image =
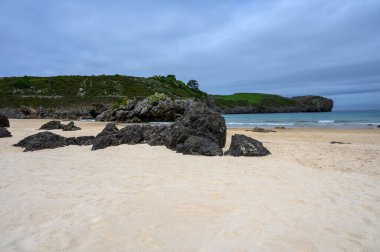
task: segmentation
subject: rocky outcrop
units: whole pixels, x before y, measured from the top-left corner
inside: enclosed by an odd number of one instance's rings
[[[75,125],[73,121],[72,121],[66,125],[61,123],[60,121],[51,121],[42,125],[39,129],[42,130],[50,130],[61,129],[64,131],[72,131],[81,130],[81,128],[76,126]]]
[[[188,108],[181,119],[177,121],[162,133],[166,134],[165,141],[165,146],[178,152],[186,154],[192,154],[207,155],[211,153],[214,155],[222,155],[222,148],[224,147],[226,140],[226,127],[224,118],[218,113],[209,108],[202,103],[196,103]],[[215,145],[219,146],[216,151],[204,151],[208,148],[215,149]],[[205,139],[201,142],[199,138]],[[214,144],[210,145],[212,141]]]
[[[8,119],[7,116],[1,113],[0,114],[0,127],[10,127],[10,124]]]
[[[299,97],[285,98],[292,102],[292,105],[276,105],[278,106],[269,105],[264,102],[262,104],[255,106],[250,105],[242,106],[229,107],[221,106],[216,106],[215,110],[223,114],[245,114],[268,113],[284,113],[307,112],[331,112],[333,107],[333,100],[324,97],[318,96],[297,96]]]
[[[73,137],[68,138],[55,134],[51,132],[45,131],[46,132],[41,132],[27,137],[20,141],[13,146],[25,148],[24,152],[40,150],[45,149],[52,149],[66,146],[71,145],[87,145],[91,144],[94,138],[93,136]]]
[[[270,154],[270,152],[264,147],[262,143],[256,140],[251,138],[244,135],[237,134],[232,136],[231,143],[229,150],[225,153],[225,155],[238,156],[265,156]]]
[[[201,155],[214,156],[223,154],[222,150],[226,141],[226,127],[224,118],[220,115],[201,103],[196,103],[189,107],[184,113],[184,115],[173,124],[168,126],[134,125],[127,126],[119,130],[113,123],[109,123],[102,132],[97,135],[93,145],[92,150],[102,149],[111,146],[123,144],[131,144],[146,143],[152,145],[163,145],[168,148],[184,154]]]
[[[4,127],[0,127],[0,138],[11,137],[11,133],[5,128]]]
[[[77,120],[81,118],[92,119],[96,119],[94,118],[111,107],[109,105],[99,104],[94,104],[91,106],[64,108],[52,107],[48,108],[40,107],[30,107],[8,108],[0,108],[0,112],[7,116],[9,118],[27,119],[31,118],[42,119],[52,119],[73,120]]]
[[[303,111],[300,112],[331,112],[333,107],[333,100],[324,97],[318,96],[299,96],[291,98],[295,100],[302,106]]]
[[[174,121],[184,113],[184,111],[194,102],[191,100],[173,100],[166,96],[161,94],[156,94],[151,96],[150,96],[141,101],[131,100],[124,106],[119,106],[119,108],[112,110],[105,111],[98,115],[96,118],[97,121],[106,121],[125,122],[129,123],[148,122],[160,121],[161,122],[170,122]]]

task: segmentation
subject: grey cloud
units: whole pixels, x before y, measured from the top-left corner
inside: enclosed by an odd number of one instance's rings
[[[337,98],[337,107],[347,108],[361,106],[379,106],[380,102],[371,95],[379,91],[380,69],[380,56],[377,52],[380,47],[380,2],[376,0],[329,0],[209,1],[99,1],[51,1],[43,0],[39,1],[25,0],[21,1],[3,0],[0,4],[0,76],[19,75],[98,74],[123,74],[144,76],[173,73],[185,81],[192,78],[197,79],[205,91],[212,93],[265,92],[291,96],[306,94],[318,94]],[[363,101],[349,98],[356,93]]]

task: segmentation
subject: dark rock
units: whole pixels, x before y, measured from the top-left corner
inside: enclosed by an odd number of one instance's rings
[[[4,114],[0,113],[0,127],[10,127],[9,121],[8,119]]]
[[[143,134],[144,142],[152,146],[158,146],[165,145],[168,133],[168,126],[167,126],[161,125],[163,126],[155,126],[147,127],[143,130]]]
[[[117,135],[117,136],[119,139],[119,144],[137,144],[143,142],[144,138],[143,137],[143,131],[146,130],[147,127],[146,127],[139,125],[130,125],[120,129],[120,130]]]
[[[279,126],[275,127],[275,129],[286,129],[286,127],[282,126]]]
[[[85,145],[92,145],[94,141],[95,137],[93,136],[79,136],[81,137],[76,137],[75,140],[75,144],[80,146]]]
[[[72,131],[81,130],[81,128],[76,126],[75,126],[73,121],[72,121],[66,125],[62,125],[63,132],[64,131]]]
[[[59,135],[49,132],[45,131],[47,132],[41,132],[27,137],[20,141],[16,144],[13,146],[22,147],[26,149],[23,151],[32,151],[46,149],[52,149],[65,146],[72,144],[72,138],[71,140]]]
[[[225,154],[225,155],[238,156],[265,156],[270,154],[270,152],[264,147],[262,143],[256,140],[251,138],[244,135],[237,134],[232,136],[231,144],[229,149]]]
[[[196,136],[189,136],[183,143],[179,144],[175,148],[177,152],[185,154],[198,155],[212,156],[223,155],[223,152],[219,145],[211,140],[207,138],[204,138]]]
[[[116,127],[115,123],[108,123],[105,127],[97,136],[97,137],[100,136],[112,134],[120,132],[118,131],[120,130]]]
[[[92,118],[96,118],[98,115],[107,110],[107,107],[103,104],[92,104],[93,108],[89,110],[89,113]]]
[[[50,121],[44,124],[40,127],[40,130],[49,130],[62,129],[63,127],[63,126],[60,121]]]
[[[4,127],[0,127],[0,138],[11,137],[11,133],[6,129]]]
[[[378,125],[377,128],[380,128],[380,125]]]
[[[115,146],[120,144],[119,139],[119,135],[118,137],[119,130],[114,123],[108,123],[104,129],[97,135],[93,141],[92,151],[93,150],[102,149],[106,148],[110,146]]]
[[[167,134],[163,137],[165,140],[165,146],[178,152],[184,151],[183,145],[190,136],[194,136],[209,140],[218,145],[220,149],[224,147],[226,139],[226,127],[224,118],[218,113],[212,110],[203,104],[201,103],[196,103],[186,110],[182,118],[169,127],[161,133]],[[199,139],[191,139],[186,144],[187,148],[185,149],[192,149],[191,153],[196,154],[195,150],[200,144]],[[216,152],[211,150],[215,147],[211,145],[209,153],[220,153],[221,150]],[[193,148],[189,148],[189,144],[193,143],[197,145]],[[204,149],[199,149],[203,152],[198,154],[206,153]],[[206,144],[206,141],[202,142]]]
[[[256,127],[255,128],[247,130],[245,131],[257,132],[262,133],[266,133],[275,132],[277,131],[262,128]]]
[[[105,111],[103,112],[98,115],[97,114],[96,121],[110,121],[112,115],[112,111]]]
[[[92,150],[102,149],[111,146],[123,144],[133,144],[146,143],[150,145],[164,145],[170,149],[186,154],[214,156],[223,154],[221,149],[224,147],[226,139],[226,127],[224,118],[220,115],[203,104],[199,103],[193,105],[185,111],[183,116],[173,124],[169,126],[135,125],[130,125],[118,130],[114,123],[109,123],[102,132],[95,137]]]
[[[352,143],[345,142],[335,141],[331,141],[330,144],[350,144]]]
[[[154,94],[140,101],[135,100],[131,100],[124,106],[119,106],[117,109],[105,111],[98,115],[97,114],[96,121],[110,121],[132,123],[151,122],[155,121],[166,122],[170,122],[174,121],[184,113],[184,111],[194,102],[191,100],[172,100],[167,96],[163,94]]]

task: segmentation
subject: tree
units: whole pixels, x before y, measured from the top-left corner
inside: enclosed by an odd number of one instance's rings
[[[195,91],[198,91],[199,89],[199,83],[195,80],[191,79],[193,80],[190,80],[188,81],[187,86],[191,89]]]

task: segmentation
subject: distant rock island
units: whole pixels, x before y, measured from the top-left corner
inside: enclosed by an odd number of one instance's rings
[[[25,118],[84,119],[95,119],[103,121],[137,122],[156,121],[173,121],[184,113],[182,112],[195,101],[203,102],[218,112],[227,114],[234,113],[268,113],[291,112],[330,112],[333,107],[333,100],[318,96],[301,96],[290,98],[277,95],[253,93],[238,93],[231,95],[210,95],[200,90],[199,85],[194,79],[186,83],[176,79],[175,75],[144,77],[137,77],[121,75],[100,75],[98,76],[65,76],[43,77],[26,76],[22,77],[0,77],[0,112],[11,118]]]
[[[331,112],[333,107],[333,100],[324,97],[311,95],[289,98],[277,95],[254,93],[237,93],[232,95],[211,95],[219,112],[227,114],[261,113],[279,113],[302,112]]]

